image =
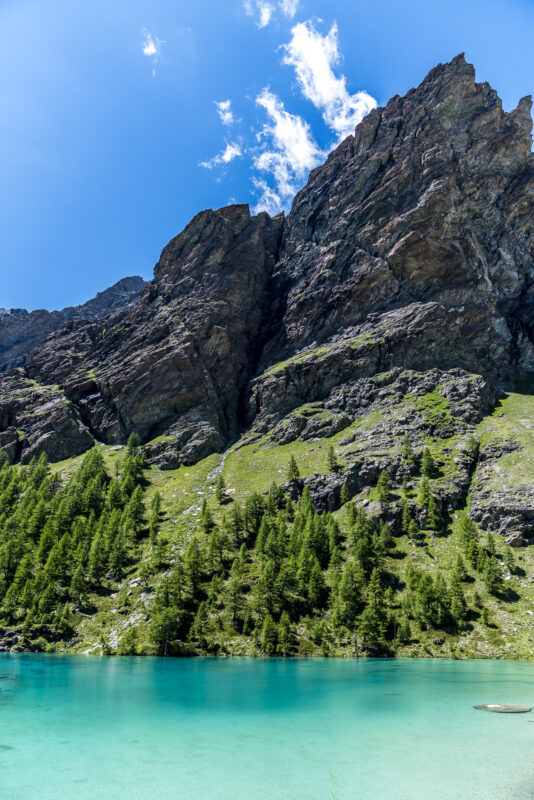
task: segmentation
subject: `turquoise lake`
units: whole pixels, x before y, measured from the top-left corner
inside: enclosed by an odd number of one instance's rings
[[[213,800],[361,800],[383,798],[405,800],[534,799],[534,714],[504,715],[472,710],[474,704],[498,702],[534,704],[534,665],[514,662],[425,660],[303,660],[104,658],[1,654],[0,665],[0,799],[9,800],[61,798],[65,800],[166,799]]]

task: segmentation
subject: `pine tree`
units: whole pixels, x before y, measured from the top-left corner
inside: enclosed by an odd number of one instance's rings
[[[339,463],[336,456],[334,448],[332,444],[330,444],[328,449],[327,456],[327,464],[329,472],[333,472],[339,469]]]
[[[400,642],[405,643],[410,642],[412,635],[410,625],[408,620],[405,616],[401,622],[398,631],[397,635]]]
[[[231,617],[234,627],[242,612],[244,606],[243,597],[243,584],[240,575],[240,567],[238,559],[233,562],[231,573],[226,592],[226,606]]]
[[[378,480],[377,487],[377,492],[379,501],[381,505],[387,505],[390,499],[391,495],[390,483],[388,474],[386,470],[382,470]]]
[[[334,605],[333,613],[335,624],[345,626],[351,631],[362,603],[362,594],[363,576],[360,568],[352,562],[347,562],[344,567],[341,579],[338,585]]]
[[[418,502],[424,506],[428,505],[431,495],[430,484],[427,476],[424,476],[420,483],[418,495]]]
[[[344,505],[348,503],[350,498],[347,486],[348,485],[344,482],[341,488],[340,493],[340,500],[342,505]]]
[[[202,556],[198,541],[194,536],[189,543],[184,556],[184,565],[185,573],[189,582],[193,596],[196,593],[202,573]]]
[[[428,447],[426,447],[423,452],[421,463],[421,470],[422,474],[428,478],[430,478],[433,476],[435,467],[434,462],[432,456]]]
[[[379,571],[375,568],[372,573],[367,589],[367,604],[359,619],[358,628],[359,635],[367,648],[374,649],[383,644],[384,640],[387,623],[384,599],[384,591],[380,579]]]
[[[401,525],[402,532],[405,534],[408,534],[412,520],[411,512],[408,503],[404,502],[403,505]]]
[[[293,647],[293,632],[292,627],[288,613],[284,611],[281,616],[278,628],[278,639],[277,652],[281,655],[285,657],[291,654]]]
[[[503,562],[510,574],[514,574],[516,567],[514,558],[513,553],[511,547],[507,546],[504,551],[503,558]]]
[[[431,494],[428,500],[427,507],[426,527],[434,532],[439,533],[442,527],[442,518],[435,499],[433,495]]]
[[[412,464],[414,459],[412,445],[410,439],[406,436],[402,439],[401,449],[401,453],[403,458],[408,465]]]
[[[206,498],[204,498],[202,506],[201,515],[201,524],[203,532],[208,536],[214,528],[215,524],[212,514],[208,506]]]
[[[79,563],[73,575],[70,586],[70,595],[74,603],[83,604],[87,589],[84,570],[82,564]]]
[[[133,454],[137,451],[141,443],[139,435],[135,432],[132,432],[128,438],[127,447],[128,453]]]
[[[314,560],[308,584],[308,598],[311,608],[319,608],[322,606],[326,592],[326,586],[322,572],[318,561],[315,558]]]
[[[130,627],[123,636],[121,640],[117,651],[118,655],[123,655],[127,656],[136,655],[138,651],[138,637],[137,628],[134,627]]]
[[[89,575],[95,584],[100,584],[101,581],[105,573],[106,564],[105,555],[103,551],[103,544],[101,535],[97,534],[94,538],[89,553]]]
[[[287,474],[287,482],[293,482],[298,480],[300,476],[300,472],[294,455],[291,455],[288,467]]]
[[[275,655],[278,642],[278,628],[270,614],[267,614],[262,627],[261,638],[261,647],[263,652],[267,655]]]
[[[493,555],[487,558],[483,574],[484,583],[487,591],[494,595],[498,595],[502,592],[503,586],[503,580],[502,573],[499,562],[497,560]]]
[[[225,501],[226,497],[225,490],[225,483],[222,474],[219,474],[217,477],[215,487],[215,494],[217,502],[221,504]]]

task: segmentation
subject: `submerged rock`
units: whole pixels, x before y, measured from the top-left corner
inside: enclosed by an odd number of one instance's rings
[[[531,711],[533,707],[513,704],[485,704],[483,705],[475,705],[473,708],[477,710],[481,710],[499,713],[527,713]]]

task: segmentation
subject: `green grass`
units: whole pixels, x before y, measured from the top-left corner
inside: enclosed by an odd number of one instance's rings
[[[362,336],[353,337],[343,340],[324,345],[320,347],[301,352],[283,361],[276,363],[254,380],[258,381],[275,373],[282,371],[291,365],[306,363],[309,359],[313,360],[331,351],[341,351],[347,348],[353,350],[357,350],[367,345],[376,343],[381,340],[372,334],[368,333]]]
[[[146,493],[149,501],[157,490],[161,493],[165,515],[162,526],[163,533],[170,534],[176,532],[179,517],[187,510],[194,514],[201,504],[204,494],[213,491],[214,480],[209,480],[211,474],[221,461],[221,455],[213,454],[191,466],[182,465],[176,470],[162,470],[154,466],[150,467],[147,473],[147,477],[150,482],[150,486]]]
[[[419,397],[405,395],[404,402],[364,416],[331,437],[279,445],[268,436],[241,447],[235,445],[225,456],[214,454],[192,466],[164,471],[152,465],[147,472],[147,505],[156,490],[162,494],[164,515],[161,532],[173,547],[181,547],[196,526],[203,497],[207,496],[217,518],[227,506],[219,507],[214,498],[215,477],[224,457],[223,474],[229,495],[241,505],[252,491],[266,492],[272,483],[284,484],[290,456],[295,455],[302,477],[327,472],[327,452],[331,443],[342,466],[362,453],[381,453],[383,448],[377,435],[386,423],[389,428],[406,413],[405,402],[412,404],[431,422],[452,420],[449,404],[438,390]],[[529,583],[529,576],[534,574],[534,547],[514,550],[515,561],[523,574],[512,574],[504,584],[519,595],[519,600],[509,602],[489,596],[477,572],[468,568],[472,580],[462,586],[469,606],[476,590],[490,614],[490,626],[475,617],[470,621],[471,629],[455,633],[438,630],[421,630],[412,622],[413,642],[398,647],[397,654],[403,656],[466,658],[534,658],[532,627],[534,615],[534,583]],[[97,613],[83,619],[78,632],[82,640],[73,648],[79,652],[100,652],[102,638],[116,646],[128,624],[135,624],[143,651],[148,652],[147,628],[151,598],[137,580],[139,565],[149,552],[148,544],[140,543],[141,561],[132,568],[120,587],[108,596],[94,596]],[[495,486],[514,489],[531,485],[534,472],[534,397],[511,392],[498,404],[494,412],[476,428],[483,445],[499,439],[518,442],[522,449],[498,459]],[[448,533],[416,545],[405,536],[396,537],[396,552],[386,560],[385,569],[396,576],[401,586],[409,563],[434,575],[440,570],[448,580],[457,556],[463,552],[455,517]],[[427,437],[425,443],[440,466],[440,474],[431,482],[434,489],[453,477],[458,468],[454,460],[464,451],[468,432],[447,438]],[[99,445],[111,475],[124,448]],[[310,417],[328,415],[328,410],[315,403],[307,403],[292,413]],[[81,456],[51,466],[66,476],[72,474],[81,460]],[[250,655],[245,641],[236,637],[231,652]],[[395,594],[392,613],[402,616],[400,606],[404,589]],[[346,529],[346,509],[340,509],[335,516]],[[495,537],[498,551],[503,552],[506,546],[503,539]],[[385,455],[393,456],[400,447],[400,439]],[[437,637],[445,640],[441,646],[434,643]],[[372,488],[366,498],[374,499]],[[416,498],[417,486],[410,499]]]
[[[534,395],[527,395],[516,393],[511,393],[498,402],[492,414],[484,419],[478,426],[477,430],[482,446],[500,441],[515,443],[521,448],[502,456],[496,461],[495,476],[492,485],[496,488],[508,488],[516,492],[523,487],[531,487],[534,470]]]

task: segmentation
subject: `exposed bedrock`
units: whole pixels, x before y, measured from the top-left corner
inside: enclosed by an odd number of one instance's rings
[[[393,476],[398,471],[391,453],[394,438],[410,429],[419,448],[425,436],[468,437],[502,390],[534,373],[534,164],[530,97],[508,114],[491,86],[476,82],[473,68],[461,56],[432,70],[418,87],[371,112],[310,176],[287,217],[252,216],[246,204],[201,212],[163,250],[152,280],[138,295],[139,286],[125,286],[125,298],[72,314],[43,338],[44,327],[34,334],[28,315],[11,312],[0,317],[0,361],[4,370],[0,393],[0,444],[14,461],[44,450],[55,460],[79,453],[93,441],[122,444],[133,430],[140,435],[150,459],[169,469],[222,450],[232,442],[269,433],[276,442],[332,435],[349,427],[369,408],[401,406],[403,396],[418,397],[437,392],[449,405],[439,433],[430,431],[423,415],[402,420],[387,413],[383,428],[346,469],[354,492],[388,462]],[[448,487],[450,508],[465,499],[473,466],[458,454],[458,483]],[[507,511],[489,510],[482,500],[473,511],[490,528],[505,533]],[[325,415],[300,413],[306,403],[323,403]],[[518,536],[524,534],[523,515],[517,522]],[[317,489],[318,503],[331,501]],[[476,472],[483,483],[483,459]],[[339,491],[335,475],[328,480]]]

